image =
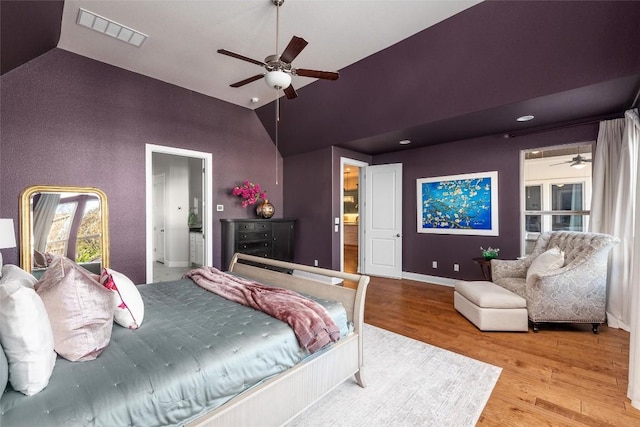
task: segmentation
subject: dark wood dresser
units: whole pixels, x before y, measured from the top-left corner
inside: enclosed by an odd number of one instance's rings
[[[222,268],[227,270],[234,253],[237,252],[286,261],[293,261],[294,253],[294,232],[295,220],[282,218],[269,219],[221,219],[222,230],[221,234],[222,242]]]

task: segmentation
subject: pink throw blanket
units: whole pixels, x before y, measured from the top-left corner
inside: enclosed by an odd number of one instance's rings
[[[261,311],[287,323],[293,330],[301,346],[313,353],[330,343],[337,341],[340,337],[339,329],[324,307],[291,290],[269,286],[240,278],[236,276],[222,272],[213,267],[202,267],[188,272],[184,276],[190,278],[199,286],[224,298]]]

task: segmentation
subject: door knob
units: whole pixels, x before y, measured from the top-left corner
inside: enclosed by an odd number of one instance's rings
[[[401,237],[401,234],[397,233],[399,234],[396,234],[396,237]]]

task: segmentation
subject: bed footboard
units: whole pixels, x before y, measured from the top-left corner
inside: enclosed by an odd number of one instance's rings
[[[354,333],[342,339],[315,357],[311,358],[243,393],[215,410],[192,422],[189,426],[206,426],[281,425],[296,416],[344,381],[355,375],[355,381],[364,388],[363,339],[362,335],[363,327],[365,295],[369,280],[368,276],[341,272],[241,254],[235,254],[229,266],[229,271],[238,273],[254,280],[322,298],[340,301],[346,309],[348,318],[354,325]],[[294,269],[332,278],[339,278],[357,283],[357,288],[353,289],[329,284],[299,276],[294,276],[286,272]],[[285,272],[271,270],[255,266],[256,263],[285,270]],[[253,264],[245,264],[243,260]]]

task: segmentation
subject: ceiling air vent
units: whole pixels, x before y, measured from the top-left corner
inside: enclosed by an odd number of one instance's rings
[[[77,19],[77,24],[83,26],[125,42],[137,47],[141,46],[147,38],[148,36],[140,32],[84,9],[80,8]]]

